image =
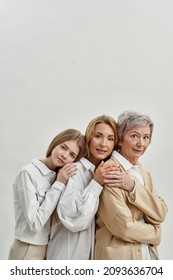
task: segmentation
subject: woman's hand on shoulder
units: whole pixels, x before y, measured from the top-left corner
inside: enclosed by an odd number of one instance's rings
[[[110,164],[104,163],[103,160],[97,168],[94,175],[93,179],[98,182],[101,186],[105,185],[108,187],[120,188],[124,190],[129,192],[133,191],[135,183],[135,182],[119,165],[115,164]]]
[[[107,179],[105,178],[106,185],[109,187],[115,187],[123,189],[125,191],[132,192],[134,188],[135,184],[135,182],[130,176],[130,175],[123,171],[117,170],[119,171],[117,171],[110,175],[107,175],[108,178]]]
[[[69,163],[67,164],[61,168],[59,170],[57,174],[57,176],[56,180],[65,184],[66,184],[69,178],[70,177],[76,174],[77,168],[75,163]]]
[[[120,171],[120,167],[118,165],[110,164],[106,164],[102,161],[97,168],[94,175],[93,179],[99,183],[101,185],[115,183],[115,175],[117,174],[116,172]]]

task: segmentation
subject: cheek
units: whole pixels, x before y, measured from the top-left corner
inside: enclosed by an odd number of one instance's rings
[[[52,156],[56,156],[56,155],[60,154],[60,149],[59,148],[55,148],[52,152]]]
[[[136,146],[136,142],[135,144],[133,143],[125,143],[124,148],[129,150],[132,149],[134,149],[132,148]]]
[[[93,150],[95,146],[95,142],[94,139],[91,139],[89,146],[89,150]]]
[[[109,150],[112,152],[114,149],[114,142],[111,143],[107,146],[109,146]]]
[[[74,159],[70,157],[69,156],[66,163],[72,163],[76,160]]]
[[[146,151],[148,147],[148,144],[144,145],[144,151]]]
[[[134,152],[133,151],[133,146],[131,145],[126,144],[125,146],[124,143],[121,147],[121,151],[122,151],[127,154],[130,153]]]

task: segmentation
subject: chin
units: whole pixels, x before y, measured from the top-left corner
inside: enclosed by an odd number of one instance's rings
[[[102,156],[98,157],[98,159],[103,160],[104,160],[109,156]]]

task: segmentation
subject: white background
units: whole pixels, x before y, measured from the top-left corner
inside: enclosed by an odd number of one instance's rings
[[[173,85],[173,0],[165,0],[68,0],[0,0],[0,117],[0,167],[0,181],[1,185],[0,206],[0,260],[7,260],[9,248],[14,238],[14,217],[12,185],[17,174],[22,166],[30,162],[33,157],[43,158],[50,142],[55,135],[66,128],[75,128],[80,130],[84,133],[88,123],[92,118],[102,114],[108,114],[115,118],[124,110],[131,109],[150,115],[154,122],[155,126],[152,142],[146,153],[141,160],[151,173],[158,192],[165,200],[169,208],[169,212],[162,226],[162,239],[159,249],[161,260],[173,259],[173,229],[172,220],[173,212],[172,183],[173,133],[172,111],[173,103],[172,99]]]

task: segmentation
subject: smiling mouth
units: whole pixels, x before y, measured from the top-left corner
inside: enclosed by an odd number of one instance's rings
[[[102,153],[102,154],[108,152],[103,150],[97,149],[96,148],[97,152]]]
[[[141,150],[135,150],[134,148],[134,152],[142,153],[141,152],[143,151]]]

